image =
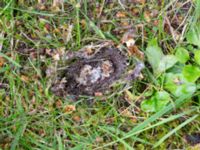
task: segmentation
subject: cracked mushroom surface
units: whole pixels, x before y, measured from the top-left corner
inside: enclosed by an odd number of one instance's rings
[[[127,68],[127,57],[123,54],[121,53],[119,49],[111,47],[103,47],[96,53],[95,53],[89,57],[82,57],[82,55],[80,52],[80,57],[76,54],[69,54],[75,56],[76,60],[71,63],[63,72],[61,77],[59,78],[64,79],[65,79],[65,82],[61,82],[57,83],[52,86],[52,90],[54,94],[59,96],[68,95],[75,95],[77,96],[82,95],[86,95],[91,96],[98,92],[105,92],[114,82],[118,80],[124,75],[125,71]],[[57,88],[60,87],[62,88]]]

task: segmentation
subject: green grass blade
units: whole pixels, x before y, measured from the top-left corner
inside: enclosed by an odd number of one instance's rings
[[[159,121],[159,122],[148,127],[143,129],[144,130],[139,130],[141,131],[134,133],[137,134],[142,132],[153,128],[164,124],[177,119],[184,116],[185,115],[190,113],[194,111],[195,110],[191,110],[189,111],[175,115],[171,116],[168,118],[164,119],[161,121]]]
[[[58,150],[64,150],[64,146],[62,142],[62,140],[60,136],[57,136],[58,146]]]
[[[112,136],[118,140],[120,141],[118,142],[121,142],[127,149],[131,150],[134,148],[132,147],[122,139],[110,132],[104,128],[100,127],[99,128]]]
[[[98,127],[101,129],[112,134],[117,132],[118,133],[122,135],[123,136],[127,135],[126,134],[126,133],[120,130],[113,127],[105,126],[101,127]],[[151,145],[153,144],[142,139],[135,136],[131,136],[133,137],[130,137],[133,141],[137,141],[144,144]]]
[[[86,19],[89,23],[89,26],[95,31],[97,35],[99,35],[101,38],[106,39],[106,38],[103,32],[96,26],[94,22],[92,22],[82,11],[82,13]]]
[[[194,19],[193,17],[192,25],[190,26],[194,27],[194,26],[197,22],[200,17],[200,12],[199,14],[200,10],[200,0],[196,0],[195,3],[196,5],[194,6],[196,6],[194,14]]]
[[[16,148],[19,144],[20,136],[21,138],[25,130],[27,123],[22,122],[24,123],[22,124],[21,122],[21,125],[18,129],[13,141],[12,140],[11,146],[11,150],[15,150]]]
[[[11,4],[12,4],[13,0],[10,0],[0,13],[0,16],[8,9]]]
[[[155,121],[162,116],[168,112],[172,111],[175,105],[177,109],[179,106],[180,108],[181,103],[182,104],[192,96],[190,95],[185,95],[176,100],[174,104],[172,104],[172,103],[167,106],[158,112],[153,115],[149,118],[143,122],[139,124],[130,131],[122,138],[120,140],[129,138],[142,130],[146,127],[151,123]],[[100,148],[106,147],[112,145],[117,142],[119,142],[119,138],[118,140],[114,141],[104,145]]]
[[[36,145],[35,148],[36,146],[40,148],[37,149],[51,150],[55,150],[54,149],[50,147],[45,145],[45,144],[40,142],[37,140],[33,138],[28,137],[30,138],[29,139],[31,143]]]
[[[163,143],[166,139],[176,132],[189,123],[199,116],[200,115],[196,115],[192,117],[187,120],[175,128],[167,134],[160,139],[156,144],[155,142],[154,148],[158,147],[159,145]]]
[[[162,116],[168,112],[171,112],[169,111],[173,110],[175,104],[176,108],[177,108],[182,104],[189,98],[191,97],[190,95],[186,95],[181,97],[177,100],[176,100],[174,104],[170,103],[169,105],[153,115],[149,118],[140,124],[139,124],[128,133],[124,138],[127,138],[131,136],[136,132],[140,131],[141,130],[150,124],[150,123],[155,121]]]
[[[0,52],[0,56],[5,58],[6,59],[10,62],[17,67],[21,67],[21,65],[6,55]]]
[[[53,14],[45,12],[38,11],[32,10],[27,10],[16,8],[8,7],[11,8],[14,10],[17,10],[22,12],[31,14],[45,16],[49,17],[53,17],[56,15],[54,14]]]
[[[77,20],[76,25],[76,32],[77,32],[76,36],[78,47],[80,47],[81,37],[80,24],[80,14],[79,16],[80,11],[79,6],[76,6],[76,22]],[[78,4],[77,3],[77,5],[78,5]]]

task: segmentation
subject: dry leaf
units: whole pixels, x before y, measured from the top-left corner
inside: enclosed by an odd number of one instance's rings
[[[68,25],[70,26],[64,25],[60,28],[62,28],[62,36],[63,40],[65,43],[66,45],[72,38],[73,25]]]
[[[101,92],[95,92],[95,94],[93,94],[97,97],[99,97],[103,96],[103,93]]]
[[[37,8],[40,10],[46,10],[47,9],[45,5],[43,4],[38,4]]]
[[[74,117],[73,115],[73,119],[72,117],[73,121],[74,121],[78,123],[79,122],[81,122],[81,117],[77,115],[75,115]]]
[[[124,21],[120,23],[121,28],[127,28],[131,27],[130,23],[128,21]],[[123,30],[122,31],[123,33]]]
[[[102,137],[96,137],[95,141],[98,143],[100,143],[104,141]]]
[[[80,2],[79,4],[78,2],[75,6],[76,8],[80,8],[81,6]]]
[[[44,137],[46,134],[45,130],[44,129],[40,129],[38,133],[39,133],[40,137]]]
[[[134,43],[132,43],[133,45],[135,44],[134,36],[135,37],[135,30],[131,29],[126,32],[125,32],[121,40],[121,43],[125,43],[129,41],[129,43],[128,43],[130,46],[131,42],[134,42]],[[130,41],[129,40],[130,40]]]
[[[18,0],[18,5],[24,5],[24,1],[26,0]],[[43,0],[38,0],[38,3],[41,1]]]
[[[53,2],[52,6],[54,7],[58,7],[62,5],[63,5],[64,1],[65,0],[53,0]]]
[[[45,49],[45,53],[50,56],[53,56],[54,52],[54,50],[50,49],[46,48],[48,49]]]
[[[55,55],[54,54],[52,58],[56,61],[59,61],[60,60],[60,56],[57,52]]]
[[[51,28],[50,24],[46,23],[45,24],[44,26],[46,31],[50,31],[51,29]]]
[[[134,123],[137,122],[137,117],[133,115],[131,111],[130,111],[126,108],[121,108],[119,111],[122,116],[125,117],[129,118],[133,124]]]
[[[137,121],[137,117],[136,116],[132,116],[131,118],[130,116],[130,119],[132,123],[136,123]]]
[[[40,4],[45,3],[46,0],[38,0],[39,5]]]
[[[132,113],[126,108],[123,107],[119,109],[119,112],[122,116],[127,117],[132,117]]]
[[[131,12],[133,16],[139,16],[140,12],[139,8],[133,8]]]
[[[85,29],[87,24],[85,19],[83,19],[80,21],[82,29]]]
[[[159,20],[154,20],[153,23],[153,25],[157,27],[159,24]]]
[[[126,13],[124,12],[117,12],[116,17],[119,18],[125,18],[126,17]]]
[[[24,75],[21,75],[20,79],[25,82],[28,83],[29,79],[30,78]]]
[[[135,100],[135,96],[128,90],[125,90],[124,94],[124,98],[130,103],[131,103]]]
[[[51,11],[57,13],[55,12],[60,12],[62,10],[57,6],[52,6]]]
[[[52,31],[54,32],[52,33],[57,34],[61,33],[60,29],[56,28]]]
[[[91,47],[93,46],[88,46],[85,50],[86,55],[90,55],[94,54],[95,50]]]
[[[64,52],[62,50],[62,48],[57,50],[53,49],[45,49],[45,53],[50,56],[56,61],[59,61],[60,59],[60,54],[64,54]]]
[[[139,49],[135,44],[134,35],[135,37],[135,32],[132,28],[131,30],[127,31],[123,36],[121,40],[121,42],[124,44],[125,43],[128,49],[128,52],[130,56],[132,55],[138,57],[138,58],[143,60],[144,58],[144,53],[139,50]]]
[[[130,48],[128,47],[134,46],[135,42],[136,41],[132,38],[129,39],[125,42],[127,47]]]
[[[73,105],[67,105],[66,107],[65,105],[64,112],[65,113],[71,113],[75,111],[76,109],[77,108]]]
[[[105,122],[108,124],[112,124],[115,120],[115,118],[113,117],[109,117],[111,118],[106,118]]]
[[[65,47],[59,47],[58,49],[57,47],[57,51],[60,56],[61,57],[65,55]]]
[[[146,3],[146,0],[136,0],[134,1],[143,5]]]
[[[59,98],[59,100],[57,100],[55,104],[56,106],[56,108],[61,108],[62,104],[62,102]]]
[[[2,67],[5,63],[5,59],[2,57],[0,57],[0,67]]]
[[[147,11],[144,12],[144,17],[147,22],[149,23],[151,20],[150,13]]]
[[[143,60],[144,60],[144,53],[138,49],[139,48],[135,45],[128,47],[128,51],[129,55],[131,55],[135,56],[140,59]]]

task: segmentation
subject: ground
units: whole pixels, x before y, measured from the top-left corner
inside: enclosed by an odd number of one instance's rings
[[[199,115],[200,101],[200,25],[200,0],[194,0],[121,0],[40,0],[36,1],[30,0],[1,0],[0,5],[0,149],[82,149],[184,149],[198,149],[200,141],[200,119]],[[60,69],[66,66],[65,53],[76,51],[86,46],[90,46],[110,41],[114,47],[123,47],[128,58],[129,70],[133,69],[135,61],[143,62],[145,67],[137,79],[127,84],[119,81],[114,84],[108,93],[98,93],[93,97],[81,96],[75,100],[70,96],[56,96],[50,89]]]

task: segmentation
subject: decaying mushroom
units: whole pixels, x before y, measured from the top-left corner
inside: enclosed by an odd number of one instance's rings
[[[95,51],[88,49],[81,50],[77,52],[70,52],[66,55],[67,61],[71,61],[67,68],[63,70],[60,76],[57,80],[53,85],[51,89],[54,94],[59,96],[72,95],[77,95],[75,96],[84,95],[88,95],[90,96],[96,93],[100,92],[102,93],[109,89],[110,86],[115,82],[121,79],[125,81],[130,82],[130,80],[133,80],[139,76],[141,71],[144,67],[143,63],[136,64],[134,69],[130,74],[126,74],[128,64],[127,63],[127,58],[119,49],[112,46],[104,46],[97,48],[99,49]]]

